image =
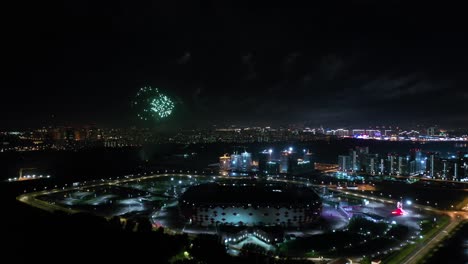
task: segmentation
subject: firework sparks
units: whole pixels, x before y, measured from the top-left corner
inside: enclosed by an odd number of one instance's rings
[[[174,112],[175,105],[171,98],[166,95],[161,93],[158,88],[147,87],[143,87],[137,92],[133,106],[138,109],[137,115],[139,119],[144,121],[151,120],[159,120],[164,119],[170,116]]]

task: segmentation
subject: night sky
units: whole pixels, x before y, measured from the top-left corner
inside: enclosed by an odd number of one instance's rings
[[[468,40],[464,8],[420,5],[407,7],[404,1],[357,1],[328,1],[327,5],[291,8],[280,6],[251,6],[191,1],[81,1],[13,3],[3,7],[5,13],[2,17],[3,63],[7,69],[1,81],[0,129],[24,128],[51,125],[83,125],[92,123],[115,127],[157,125],[138,122],[130,103],[139,88],[146,85],[157,87],[178,100],[178,111],[163,125],[178,127],[217,125],[263,125],[304,124],[312,126],[355,126],[434,124],[452,127],[468,127]]]

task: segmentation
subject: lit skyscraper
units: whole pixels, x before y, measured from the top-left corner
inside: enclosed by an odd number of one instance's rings
[[[414,170],[413,174],[423,174],[425,170],[424,158],[423,160],[422,155],[420,149],[411,149],[410,152],[410,160],[413,161],[414,161],[415,171]]]
[[[378,154],[373,154],[367,153],[369,154],[362,154],[361,163],[361,169],[367,173],[372,175],[376,174],[378,168],[377,167],[378,161],[379,163]]]
[[[435,136],[435,127],[429,127],[426,132],[427,136]]]
[[[266,163],[265,174],[270,175],[274,174],[275,175],[280,173],[280,164],[278,162],[274,161],[269,161]]]
[[[361,165],[362,161],[364,158],[369,152],[369,148],[367,147],[355,147],[354,149],[350,149],[349,151],[349,155],[351,160],[351,167],[352,171],[356,172],[361,171]]]
[[[430,177],[434,178],[437,178],[442,176],[443,164],[441,159],[440,158],[439,153],[433,152],[427,154],[426,167],[427,173]]]
[[[252,157],[251,153],[246,152],[246,151],[241,154],[241,171],[242,171],[246,172],[251,170],[252,164]]]
[[[398,166],[397,175],[409,175],[410,173],[410,157],[408,156],[402,156],[398,157]]]
[[[273,150],[271,149],[267,150],[265,150],[259,153],[258,165],[258,169],[260,174],[267,174],[267,164],[272,161],[272,158]]]
[[[350,156],[346,155],[340,155],[339,154],[338,159],[339,170],[345,172],[351,170],[351,160]]]
[[[226,171],[230,169],[231,161],[231,157],[226,154],[223,155],[225,156],[220,157],[220,161],[219,162],[220,166],[220,170]]]
[[[251,171],[252,167],[252,158],[251,153],[244,151],[243,153],[239,154],[235,153],[231,155],[230,162],[230,166],[231,170],[236,171],[246,172]]]
[[[280,172],[282,173],[286,173],[288,172],[288,168],[290,155],[291,153],[288,151],[284,151],[281,153],[280,162]]]
[[[234,171],[241,171],[241,155],[237,154],[237,152],[235,152],[235,153],[231,155],[230,162],[230,168]]]
[[[387,156],[386,164],[385,169],[385,173],[389,175],[397,175],[398,173],[398,162],[399,158],[397,154],[393,153],[389,153]]]

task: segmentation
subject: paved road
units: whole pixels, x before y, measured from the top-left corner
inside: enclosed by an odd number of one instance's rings
[[[468,212],[462,211],[450,211],[440,210],[427,206],[414,204],[413,207],[421,209],[435,213],[448,215],[450,218],[450,223],[446,226],[433,235],[431,239],[422,243],[404,259],[401,263],[406,264],[416,264],[429,254],[431,250],[433,250],[435,246],[446,238],[455,227],[463,221],[468,220]],[[366,195],[343,190],[334,190],[349,195],[364,198],[371,200],[377,200],[383,202],[392,203],[396,204],[397,200],[392,200],[390,199]]]
[[[416,249],[401,262],[403,264],[413,264],[417,263],[423,258],[427,256],[433,248],[445,238],[461,221],[462,220],[453,220],[444,228],[434,235],[432,239],[431,239],[425,243],[420,244]]]
[[[75,213],[80,212],[79,210],[71,209],[60,206],[44,201],[35,198],[38,196],[64,191],[62,190],[54,190],[52,191],[43,191],[25,194],[21,195],[17,197],[17,200],[27,204],[34,207],[50,212],[59,211],[63,211],[69,213]]]
[[[47,211],[51,212],[56,211],[63,211],[69,213],[76,213],[81,211],[75,209],[71,209],[44,201],[37,199],[37,195],[38,196],[46,195],[59,192],[64,192],[74,190],[80,190],[86,188],[91,188],[100,186],[120,184],[121,183],[136,181],[144,180],[154,178],[173,176],[173,177],[182,176],[186,176],[188,175],[176,174],[159,174],[155,175],[130,178],[126,178],[114,180],[102,180],[97,182],[95,181],[80,185],[81,186],[72,186],[67,188],[59,189],[53,189],[34,192],[28,193],[21,195],[16,198],[17,200],[25,203],[37,208]],[[194,175],[195,177],[198,175]]]
[[[403,264],[411,264],[416,263],[419,261],[425,256],[456,227],[461,221],[468,219],[468,212],[462,211],[446,211],[440,210],[427,206],[414,204],[413,207],[439,214],[445,214],[450,216],[451,220],[449,224],[440,230],[428,241],[419,245],[418,248],[405,258]],[[179,176],[176,174],[158,174],[156,175],[146,176],[107,181],[95,182],[75,187],[61,189],[46,190],[37,192],[24,194],[17,197],[17,200],[47,211],[53,211],[58,210],[65,211],[69,213],[75,213],[79,211],[67,208],[36,199],[37,196],[58,192],[60,192],[107,185],[117,184],[125,182],[137,181],[152,178],[175,176]],[[381,197],[371,196],[359,193],[352,192],[348,190],[341,190],[335,189],[334,191],[340,192],[349,195],[371,200],[375,200],[386,203],[391,203],[395,204],[397,200],[390,199]],[[273,180],[278,181],[291,182],[304,184],[304,182],[295,180],[275,179]],[[217,178],[229,178],[227,177],[217,176]],[[185,176],[187,175],[180,174],[180,176]],[[199,175],[194,175],[192,176],[196,177]]]

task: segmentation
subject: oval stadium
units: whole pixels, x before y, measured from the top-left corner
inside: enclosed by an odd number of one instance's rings
[[[300,227],[306,225],[315,221],[321,215],[322,204],[318,195],[310,188],[294,185],[289,185],[277,183],[261,183],[254,181],[237,181],[234,183],[210,183],[197,185],[189,188],[179,199],[179,204],[182,214],[188,222],[194,225],[206,226],[217,225],[254,226],[269,226]]]

